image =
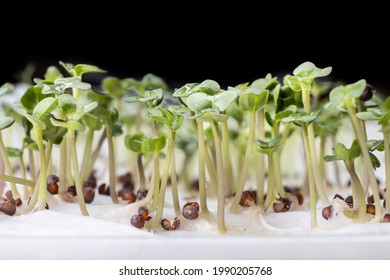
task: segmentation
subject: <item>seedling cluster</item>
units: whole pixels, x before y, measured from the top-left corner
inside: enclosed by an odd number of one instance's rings
[[[224,233],[229,227],[225,221],[225,213],[239,214],[246,207],[258,207],[263,213],[292,211],[309,203],[311,214],[311,227],[317,226],[317,204],[319,199],[323,207],[322,216],[328,220],[334,216],[332,203],[342,204],[344,215],[358,222],[365,222],[371,218],[375,221],[389,221],[390,205],[390,171],[390,98],[382,100],[374,94],[374,90],[364,79],[352,84],[333,87],[329,82],[318,83],[314,79],[330,75],[332,67],[321,69],[309,62],[301,64],[281,82],[270,75],[252,82],[222,89],[216,81],[208,80],[198,83],[188,83],[172,92],[161,78],[148,73],[143,79],[104,77],[100,86],[93,87],[82,79],[89,72],[105,72],[98,67],[83,64],[75,65],[61,62],[62,72],[56,66],[50,66],[42,79],[35,78],[15,102],[3,102],[0,120],[0,153],[2,161],[0,196],[0,211],[11,216],[49,208],[48,195],[71,203],[78,203],[82,215],[89,216],[87,204],[94,202],[96,188],[100,195],[109,195],[114,204],[138,203],[138,212],[128,219],[134,227],[151,229],[180,230],[180,219],[195,220],[199,218],[210,219],[215,214],[219,233]],[[301,144],[293,135],[298,133],[302,135],[305,157],[305,172],[300,186],[288,186],[284,173],[289,167],[283,165],[282,155],[287,142],[295,140],[297,148]],[[329,186],[325,162],[342,161],[350,177],[350,187],[343,190],[351,195],[345,199],[336,192],[343,187],[336,167],[334,187]],[[384,152],[386,181],[382,189],[376,180],[375,169],[382,164],[376,156],[376,152]],[[347,127],[351,123],[355,140],[347,146],[343,143],[336,143],[338,133]],[[374,121],[380,126],[383,139],[368,139],[366,121]],[[166,192],[171,190],[175,217],[168,219],[164,216]],[[100,182],[96,175],[103,167],[96,163],[103,154],[107,162],[108,182]],[[118,152],[127,153],[128,173],[118,176]],[[0,96],[16,94],[12,84],[6,83],[0,89]],[[179,201],[188,194],[196,195],[198,201],[189,201],[182,208]],[[216,214],[209,210],[208,201],[217,198]],[[326,144],[331,139],[333,144],[333,152],[327,151]],[[185,156],[178,163],[178,149]],[[4,194],[4,181],[8,184],[10,190]],[[76,148],[84,144],[83,150]],[[333,201],[328,200],[335,194]]]

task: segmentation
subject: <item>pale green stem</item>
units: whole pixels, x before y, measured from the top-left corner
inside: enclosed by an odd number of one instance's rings
[[[146,179],[144,171],[144,169],[142,161],[142,153],[137,153],[137,162],[136,167],[139,178],[139,182],[140,184],[139,188],[142,190],[145,190],[146,188]]]
[[[25,179],[27,178],[27,174],[25,165],[23,157],[23,155],[20,155],[19,158],[20,165],[22,178]],[[23,199],[26,200],[27,200],[30,194],[27,184],[23,184]]]
[[[302,123],[303,134],[303,138],[304,142],[306,159],[307,163],[307,168],[309,184],[310,203],[311,215],[311,228],[315,228],[317,225],[317,217],[316,204],[317,200],[315,184],[314,173],[312,166],[313,162],[312,161],[311,153],[311,149],[308,138],[308,128],[303,124]]]
[[[205,143],[205,150],[204,157],[207,170],[209,176],[210,182],[208,182],[208,194],[211,195],[215,195],[217,192],[217,177],[214,163],[210,154],[211,150],[210,152],[206,145]]]
[[[65,137],[62,141],[60,145],[60,151],[59,180],[59,193],[60,195],[64,195],[66,193],[67,183],[67,143],[66,138],[68,137]]]
[[[171,174],[171,182],[172,194],[175,212],[177,216],[179,216],[181,212],[179,198],[178,191],[178,187],[176,169],[176,157],[175,150],[174,147],[172,151],[171,168],[170,170]]]
[[[273,166],[269,168],[273,168],[274,170],[273,172],[275,180],[276,189],[278,193],[282,198],[286,197],[286,193],[284,189],[282,177],[280,162],[280,154],[278,150],[272,153],[273,161]],[[279,134],[280,122],[275,122],[275,123],[272,129],[272,137],[277,137]],[[282,148],[278,149],[281,151]]]
[[[273,153],[269,154],[267,154],[268,164],[269,167],[268,174],[267,193],[266,198],[264,204],[265,210],[266,212],[273,203],[274,203],[275,197],[275,178],[273,164]]]
[[[319,197],[323,205],[327,206],[331,204],[323,186],[323,180],[318,164],[314,135],[313,124],[309,124],[307,127],[308,135],[308,140],[311,153],[310,155],[312,164],[311,166],[314,176],[315,184],[317,191]],[[302,91],[302,100],[304,107],[305,112],[308,113],[311,111],[310,106],[310,90],[306,91],[303,86]]]
[[[326,138],[324,134],[324,133],[321,132],[320,135],[320,142],[319,159],[320,157],[319,166],[322,178],[325,180],[327,179],[325,167],[325,161],[321,159],[323,159],[325,155],[325,150]]]
[[[255,111],[251,111],[253,112],[249,112],[249,132],[247,145],[246,150],[245,157],[238,184],[236,191],[230,210],[233,214],[238,212],[238,206],[244,189],[250,163],[253,152],[253,147],[255,135],[256,113]]]
[[[37,179],[37,175],[35,165],[34,153],[32,149],[30,148],[28,148],[28,157],[29,167],[29,171],[31,178],[35,181]]]
[[[337,163],[337,161],[334,161],[333,163],[335,176],[336,180],[336,182],[339,188],[343,187],[342,186],[342,184],[341,180],[339,167]],[[337,143],[336,142],[336,138],[334,137],[332,137],[332,146],[335,147]]]
[[[4,163],[5,167],[6,174],[11,175],[9,176],[14,176],[14,174],[12,168],[11,163],[7,155],[3,140],[1,130],[0,132],[0,153]],[[10,185],[13,197],[16,199],[20,197],[20,195],[16,187],[15,183],[10,182]]]
[[[388,126],[388,124],[385,125],[382,125],[383,135],[383,144],[385,148],[385,163],[386,185],[386,210],[389,214],[390,212],[390,146],[389,133],[385,131]]]
[[[353,164],[349,162],[345,162],[346,167],[351,177],[352,192],[353,198],[353,203],[354,207],[353,207],[356,211],[353,217],[355,221],[361,223],[365,221],[366,213],[366,208],[365,197],[362,184],[361,183],[358,176],[355,171]]]
[[[243,156],[242,148],[243,144],[243,132],[242,134],[240,130],[238,133],[239,133],[237,141],[237,152],[236,156],[235,175],[236,178],[239,178],[241,169],[242,168]],[[234,187],[236,191],[237,186],[235,185]]]
[[[104,130],[100,137],[98,142],[91,156],[90,163],[89,161],[89,166],[87,174],[91,174],[95,165],[97,159],[99,155],[103,145],[104,141],[107,137],[107,135],[106,130]]]
[[[42,181],[41,173],[39,173],[38,177],[36,182],[32,193],[31,198],[25,210],[25,213],[32,211],[32,210],[36,204],[38,199],[38,195],[40,190],[40,185],[43,184],[41,183],[46,184],[46,179],[43,179],[44,182],[40,182]]]
[[[196,119],[197,126],[198,142],[198,157],[199,187],[199,195],[200,207],[201,211],[205,213],[209,213],[209,211],[207,205],[206,179],[205,174],[205,157],[207,152],[206,149],[204,135],[203,123],[200,119]]]
[[[218,130],[215,123],[211,120],[211,125],[213,133],[216,153],[217,180],[217,191],[218,189],[217,198],[218,202],[217,211],[217,215],[218,233],[226,233],[225,218],[225,193],[223,181],[223,171],[222,152],[220,138]]]
[[[370,168],[366,169],[368,170],[369,179],[372,192],[373,192],[375,204],[375,221],[378,222],[381,220],[381,214],[382,210],[381,209],[380,200],[379,189],[371,160],[365,139],[364,133],[362,130],[354,108],[351,100],[347,100],[347,107],[348,113],[354,127],[355,127],[357,134],[357,139],[361,148],[362,154],[363,159]]]
[[[390,149],[389,132],[385,132],[387,127],[388,126],[382,125],[383,134],[384,142],[385,162],[385,177],[386,183],[385,181],[386,195],[386,209],[390,214]]]
[[[47,188],[46,184],[47,170],[47,164],[45,152],[43,143],[42,134],[42,130],[41,130],[37,128],[33,128],[35,129],[36,141],[38,147],[40,162],[40,183],[38,187],[39,188],[38,203],[38,209],[41,210],[45,209],[46,203],[46,196]]]
[[[167,144],[167,148],[166,159],[164,163],[163,173],[162,174],[161,185],[159,191],[157,209],[156,215],[152,224],[151,227],[154,228],[158,227],[160,224],[162,219],[164,208],[165,199],[167,182],[168,180],[169,171],[171,163],[172,153],[174,146],[174,142],[172,132],[169,132],[169,134]]]
[[[154,172],[153,177],[153,181],[154,181],[150,188],[149,187],[148,193],[144,201],[145,205],[151,203],[153,197],[153,204],[151,208],[152,211],[156,208],[158,201],[159,185],[160,177],[160,173],[159,168],[160,170],[159,163],[159,152],[154,152],[153,155],[153,160],[154,164],[153,168]]]
[[[66,138],[68,150],[66,156],[66,172],[67,182],[70,186],[73,185],[74,185],[74,180],[72,176],[71,158],[71,154],[69,152],[73,144],[72,144],[69,136],[66,137]]]
[[[31,180],[25,179],[27,178],[22,178],[6,175],[0,174],[0,181],[11,182],[15,184],[19,184],[28,186],[33,187],[36,185],[36,182]]]
[[[222,156],[224,171],[225,176],[224,177],[224,184],[227,197],[228,196],[229,196],[233,193],[232,189],[233,191],[232,185],[234,184],[233,180],[232,171],[230,160],[229,138],[229,132],[227,122],[227,120],[224,121],[220,123],[222,135]]]
[[[362,160],[361,162],[362,174],[362,182],[364,193],[367,194],[369,186],[369,173],[368,169],[370,168],[370,165],[367,165],[367,162]],[[358,119],[360,126],[361,130],[363,133],[364,138],[364,142],[367,142],[367,133],[365,125],[363,120]],[[364,104],[362,101],[358,100],[357,104],[358,112],[364,112]]]
[[[81,169],[81,178],[82,182],[86,181],[89,175],[87,172],[89,168],[88,167],[90,161],[92,150],[92,146],[94,135],[94,130],[90,128],[88,128],[88,130],[86,138],[85,149],[82,166]]]
[[[105,125],[106,129],[108,148],[109,173],[109,183],[110,195],[113,202],[113,203],[117,203],[119,202],[118,197],[116,191],[116,173],[115,158],[115,154],[113,140],[112,128],[112,124],[107,121],[106,121]]]
[[[282,176],[281,172],[280,159],[279,154],[276,150],[272,155],[273,159],[273,165],[275,180],[276,189],[279,195],[283,198],[287,197],[286,196],[286,193],[284,189]]]
[[[256,174],[257,184],[257,205],[262,205],[264,202],[264,195],[265,173],[265,155],[262,153],[257,153],[257,170]],[[257,121],[258,125],[257,138],[261,140],[265,140],[264,118],[264,110],[259,110],[257,113]]]
[[[45,174],[52,174],[52,158],[51,154],[52,152],[53,142],[50,140],[49,140],[46,147],[46,153],[45,155],[47,163],[47,173]]]
[[[83,216],[89,216],[86,206],[82,189],[83,187],[79,171],[79,167],[78,160],[75,138],[75,131],[71,129],[68,130],[68,131],[70,143],[70,153],[72,161],[73,173],[75,181],[75,183],[76,191],[80,209]]]

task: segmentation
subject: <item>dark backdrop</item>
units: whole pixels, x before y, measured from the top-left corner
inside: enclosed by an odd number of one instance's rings
[[[90,23],[78,31],[70,25],[51,31],[35,29],[19,31],[10,29],[1,44],[0,53],[0,82],[14,81],[16,73],[21,70],[31,61],[37,68],[35,76],[41,76],[48,65],[57,64],[59,60],[75,63],[91,63],[107,70],[109,75],[117,75],[122,78],[131,76],[138,78],[150,72],[163,77],[173,87],[189,82],[198,82],[208,78],[219,81],[224,87],[253,80],[262,77],[269,72],[282,78],[285,73],[291,73],[296,66],[305,61],[311,61],[320,67],[333,66],[332,78],[352,82],[363,78],[387,94],[390,64],[389,53],[386,45],[377,38],[360,30],[356,33],[351,33],[349,29],[331,30],[321,30],[316,33],[309,33],[281,30],[275,30],[268,33],[250,23],[250,29],[227,24],[223,22],[216,25],[193,29],[188,28],[178,29],[182,22],[171,24],[156,24],[151,28],[141,22],[131,22],[119,25],[123,28],[112,28],[103,22],[98,25]]]

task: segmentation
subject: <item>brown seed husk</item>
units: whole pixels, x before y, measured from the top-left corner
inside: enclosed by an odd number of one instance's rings
[[[251,191],[244,191],[240,199],[239,204],[244,207],[248,207],[255,204],[255,197]]]
[[[167,218],[166,220],[165,218],[161,220],[161,223],[160,223],[163,229],[169,231],[167,230],[171,230],[172,226],[171,227],[171,223]]]
[[[199,215],[197,210],[196,209],[193,205],[185,205],[187,206],[183,207],[182,213],[183,217],[189,220],[193,220],[197,219]]]
[[[132,191],[129,189],[123,189],[120,196],[121,196],[123,200],[128,201],[130,203],[134,203],[136,200],[136,196],[133,191]]]
[[[367,204],[366,207],[366,213],[369,214],[375,215],[375,205],[373,204]]]
[[[85,203],[89,204],[93,202],[95,195],[95,190],[93,188],[89,187],[84,187],[83,190],[83,194],[85,202]]]
[[[386,213],[383,218],[382,221],[382,222],[387,223],[389,223],[390,221],[390,214]]]
[[[12,199],[14,198],[9,199],[9,198],[0,197],[0,212],[2,212],[7,215],[12,216],[16,213],[16,205],[14,200]]]
[[[130,222],[132,226],[133,226],[140,229],[144,227],[145,222],[143,218],[138,215],[133,215],[131,218]]]
[[[329,220],[332,216],[333,209],[332,205],[330,205],[328,206],[323,208],[322,212],[322,216],[325,220]]]
[[[137,212],[139,216],[140,216],[146,221],[150,220],[152,218],[149,216],[149,212],[147,208],[143,206],[139,207],[139,208]]]

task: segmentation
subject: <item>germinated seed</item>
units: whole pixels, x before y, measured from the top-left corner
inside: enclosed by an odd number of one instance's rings
[[[132,191],[129,189],[124,189],[120,191],[122,192],[121,193],[120,197],[121,196],[123,200],[128,201],[130,203],[134,203],[136,200],[136,196],[133,191]]]
[[[93,188],[89,187],[84,187],[83,190],[83,194],[85,202],[86,203],[90,204],[94,200],[95,194],[95,190]]]
[[[180,224],[180,219],[177,217],[175,217],[173,222],[172,223],[171,230],[176,230],[180,228],[181,222]]]
[[[200,209],[200,208],[198,203],[196,202],[187,202],[183,207],[183,208],[189,205],[193,205],[191,206],[195,207],[195,209],[198,213]]]
[[[75,186],[69,186],[67,189],[67,191],[70,195],[74,197],[77,196],[77,192]]]
[[[330,205],[328,206],[324,208],[323,207],[322,213],[322,217],[326,220],[330,219],[332,215],[333,209],[332,205]]]
[[[347,205],[351,208],[353,208],[353,197],[351,196],[347,196],[344,201],[345,201]]]
[[[240,205],[244,207],[248,207],[255,204],[255,197],[251,191],[244,191],[242,194],[241,198],[239,202]]]
[[[2,212],[7,215],[12,216],[15,214],[16,210],[16,205],[14,200],[12,199],[14,198],[8,198],[0,197],[0,212]]]
[[[47,186],[47,190],[52,194],[58,194],[59,185],[58,187],[59,177],[57,175],[53,174],[52,174],[48,176],[46,180]]]
[[[22,201],[21,198],[18,198],[14,200],[16,206],[21,206],[22,205]]]
[[[139,216],[140,216],[146,221],[150,220],[152,218],[149,216],[149,212],[147,208],[143,206],[141,206],[140,208],[139,206],[138,212],[137,210]]]
[[[137,200],[141,200],[146,197],[148,192],[147,190],[143,190],[139,189],[137,192]]]
[[[375,215],[375,205],[373,204],[367,204],[366,207],[366,213],[369,214]]]
[[[106,195],[106,185],[107,184],[103,183],[99,185],[98,190],[99,194],[104,195]]]
[[[135,227],[140,229],[144,227],[145,222],[143,218],[138,215],[133,215],[131,218],[130,223],[131,221],[131,225]]]
[[[386,213],[383,218],[382,221],[382,222],[389,223],[390,221],[390,214]]]
[[[182,213],[183,217],[189,220],[193,220],[197,219],[199,215],[198,212],[194,206],[192,205],[188,205],[184,207],[183,208]]]
[[[161,220],[161,223],[160,223],[163,229],[169,231],[167,230],[171,230],[172,226],[171,227],[171,223],[167,218],[166,220],[165,218]]]
[[[273,204],[273,209],[275,213],[285,212],[289,210],[291,206],[291,202],[290,200],[286,198],[283,198],[277,201]]]

